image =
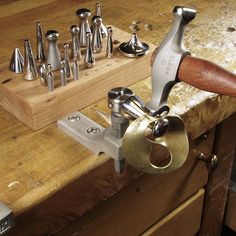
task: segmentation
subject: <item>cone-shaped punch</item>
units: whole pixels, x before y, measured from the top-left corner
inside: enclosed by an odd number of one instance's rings
[[[60,75],[61,79],[61,86],[66,86],[67,84],[66,69],[65,64],[65,60],[62,60],[61,63]]]
[[[79,66],[76,60],[73,60],[72,68],[73,78],[74,80],[78,80],[79,78]]]
[[[52,67],[49,63],[47,66],[47,72],[46,77],[47,79],[48,91],[54,91],[54,75],[52,69]]]
[[[92,33],[91,32],[89,24],[89,20],[88,22],[90,15],[91,17],[91,11],[89,9],[83,8],[82,9],[78,9],[76,12],[76,14],[79,18],[79,29],[80,27],[79,37],[80,47],[86,47],[86,33],[88,32]]]
[[[79,31],[80,31],[78,26],[77,25],[73,25],[70,27],[70,31],[72,36],[72,40],[71,55],[71,59],[76,60],[81,60],[82,57],[80,48],[79,35]]]
[[[142,42],[139,41],[136,33],[133,33],[133,34],[129,42],[125,43],[121,43],[119,47],[120,53],[127,57],[135,57],[142,56],[148,53],[149,49],[149,47],[146,43]]]
[[[23,73],[24,67],[24,59],[21,53],[19,48],[15,48],[12,55],[9,67],[10,70],[15,73]]]
[[[52,70],[59,70],[61,65],[61,58],[57,43],[57,40],[59,36],[59,33],[57,31],[53,30],[50,30],[46,32],[45,37],[47,38],[48,42],[48,49],[47,60],[47,64],[50,64],[52,68]]]
[[[100,29],[102,21],[101,17],[99,16],[94,16],[92,19],[93,26],[92,41],[92,45],[93,53],[98,53],[102,51],[103,44],[102,41],[102,34]]]
[[[43,64],[39,65],[39,71],[38,69],[39,73],[39,78],[42,86],[47,86],[47,77],[46,79],[47,72],[47,68],[45,63],[41,63]]]
[[[94,15],[98,16],[102,18],[101,11],[101,5],[100,3],[96,3],[95,6],[96,14]],[[102,35],[103,38],[107,36],[108,34],[106,26],[102,23],[104,22],[102,22],[100,28]]]
[[[65,63],[66,77],[70,77],[71,76],[70,65],[68,53],[69,45],[70,44],[66,43],[64,45],[64,59]]]
[[[108,27],[107,31],[108,33],[107,43],[106,52],[106,57],[108,58],[112,58],[113,56],[113,41],[112,39],[113,31],[112,27]]]
[[[42,23],[38,22],[36,24],[36,37],[37,53],[36,58],[38,62],[45,62],[46,60],[45,48],[43,35],[42,32],[41,24]]]
[[[86,51],[85,55],[84,60],[85,67],[90,68],[94,67],[95,63],[95,59],[93,54],[91,41],[92,37],[92,34],[88,32],[87,34],[86,32],[86,38],[87,42]]]
[[[24,43],[24,73],[23,78],[26,80],[30,81],[38,78],[38,74],[36,65],[32,50],[31,44],[29,40],[25,40]]]

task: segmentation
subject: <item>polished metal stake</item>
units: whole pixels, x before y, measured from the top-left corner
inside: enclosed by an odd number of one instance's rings
[[[102,36],[103,38],[107,36],[108,34],[107,29],[103,23],[102,21],[100,29],[102,34]],[[95,7],[96,9],[96,16],[98,16],[102,18],[101,11],[101,4],[100,3],[96,3]]]
[[[112,58],[113,56],[113,41],[112,39],[113,31],[112,27],[108,27],[107,31],[108,33],[107,43],[106,52],[106,57],[108,58]]]
[[[42,86],[47,86],[47,76],[46,78],[47,72],[47,68],[45,63],[41,63],[43,64],[39,65],[39,71],[38,69],[39,73],[39,78]]]
[[[86,39],[87,43],[86,52],[84,59],[84,61],[85,67],[90,68],[92,68],[95,64],[95,59],[93,54],[91,41],[92,35],[91,33],[86,33]]]
[[[102,36],[101,29],[100,29],[102,21],[101,17],[97,16],[94,16],[92,19],[93,24],[93,28],[92,45],[93,53],[98,53],[102,51],[103,44],[102,41]]]
[[[61,79],[61,86],[66,86],[67,84],[66,69],[65,64],[65,60],[62,60],[61,63],[60,75]]]
[[[54,91],[54,75],[52,71],[52,67],[49,63],[47,66],[47,75],[46,75],[48,87],[48,91]]]
[[[91,17],[91,11],[85,8],[81,8],[83,9],[78,9],[76,12],[76,14],[79,18],[80,22],[79,27],[80,28],[79,37],[80,46],[82,47],[86,47],[86,33],[91,32],[89,24],[89,20],[88,22],[90,15]]]
[[[61,57],[60,54],[57,43],[57,40],[59,36],[59,33],[57,31],[53,30],[48,30],[45,35],[48,41],[48,49],[47,60],[47,64],[50,64],[52,68],[52,70],[59,70],[60,68]]]
[[[71,59],[76,60],[81,60],[82,57],[80,49],[79,35],[79,31],[80,31],[78,26],[77,25],[73,25],[70,27],[70,31],[72,35],[72,40],[71,55]]]
[[[24,67],[24,59],[21,53],[19,48],[15,48],[12,55],[9,67],[10,70],[15,73],[23,73]]]
[[[44,41],[42,33],[41,24],[40,22],[36,22],[36,39],[37,51],[37,55],[36,57],[38,62],[45,62],[46,60],[45,48]]]
[[[32,50],[31,44],[29,40],[25,40],[24,43],[24,73],[23,78],[30,81],[35,79],[38,78],[38,74],[36,65],[34,57]]]
[[[78,80],[79,78],[79,66],[76,60],[73,60],[72,68],[73,78],[74,80]]]
[[[65,43],[64,46],[64,57],[65,65],[66,77],[70,77],[71,74],[70,69],[70,65],[68,53],[69,44],[67,43]]]

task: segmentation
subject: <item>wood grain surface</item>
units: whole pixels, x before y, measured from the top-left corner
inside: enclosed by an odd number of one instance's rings
[[[173,211],[158,222],[145,232],[141,236],[169,236],[174,234],[184,236],[196,235],[199,230],[201,222],[201,218],[204,196],[204,189],[200,189],[200,190],[186,201]]]
[[[43,222],[43,229],[49,232],[59,226],[64,226],[100,202],[109,198],[130,183],[141,174],[129,166],[125,173],[119,176],[114,173],[113,164],[106,156],[96,157],[85,148],[64,134],[53,124],[36,132],[32,131],[0,107],[0,171],[1,175],[0,190],[0,199],[12,208],[20,224],[20,216],[29,213],[30,216],[34,215],[38,221],[51,222],[50,226]],[[66,40],[70,25],[78,22],[75,13],[76,9],[84,7],[94,9],[95,1],[82,1],[70,0],[66,1],[52,0],[33,1],[29,0],[2,0],[0,4],[0,22],[1,32],[0,43],[1,47],[0,60],[0,71],[3,72],[6,67],[6,62],[10,60],[12,52],[15,47],[23,48],[23,40],[27,38],[32,40],[33,48],[35,48],[34,33],[36,21],[41,21],[44,29],[52,28],[60,32],[62,42]],[[197,18],[187,28],[185,40],[186,47],[191,51],[192,55],[213,61],[225,68],[235,71],[236,65],[236,52],[234,45],[233,17],[235,16],[236,4],[235,0],[221,1],[210,1],[211,8],[208,1],[200,0],[185,0],[180,3],[187,6],[196,8],[198,12]],[[119,1],[105,0],[101,1],[104,24],[113,25],[125,31],[129,30],[129,26],[135,20],[140,20],[138,35],[146,41],[159,45],[172,23],[172,10],[177,2],[171,0],[163,1],[143,1],[139,0]],[[193,139],[219,123],[231,114],[236,111],[236,101],[232,98],[202,91],[181,82],[174,87],[168,101],[173,111],[183,117],[190,139]],[[102,125],[107,126],[107,119],[109,115],[106,98],[82,110],[82,112]],[[130,87],[147,102],[150,97],[150,77]],[[70,208],[76,208],[76,214],[66,211],[69,201],[68,196],[74,199]],[[153,30],[147,31],[143,28],[146,23],[153,24]],[[51,198],[55,196],[50,206],[39,208]],[[81,193],[77,188],[78,183],[82,183],[83,189]],[[59,199],[64,199],[63,208],[60,212],[60,203]],[[82,202],[74,201],[80,193]],[[36,206],[40,209],[46,209],[45,212],[38,213]],[[82,206],[82,209],[77,209],[76,206]],[[92,185],[86,185],[88,180]],[[47,209],[54,214],[48,214]],[[92,189],[93,195],[88,191]]]

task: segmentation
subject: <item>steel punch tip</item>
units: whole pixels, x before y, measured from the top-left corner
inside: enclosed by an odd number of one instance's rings
[[[79,78],[79,66],[76,60],[74,58],[72,66],[73,79],[75,80],[78,80]]]
[[[44,40],[42,32],[41,24],[40,22],[36,22],[36,39],[37,53],[36,58],[38,62],[42,62],[46,61],[45,47]]]
[[[103,39],[104,38],[108,35],[107,29],[103,22],[102,21],[100,28],[102,35]],[[96,14],[94,15],[98,16],[102,18],[101,9],[101,4],[99,3],[97,3],[95,4],[95,8]]]
[[[45,63],[43,63],[39,65],[39,70],[38,68],[40,81],[42,86],[47,86],[47,77],[46,79],[47,71],[47,67]]]
[[[54,75],[53,73],[51,64],[48,64],[47,67],[47,73],[46,75],[48,87],[48,91],[54,91]]]
[[[33,53],[30,41],[27,38],[24,42],[24,73],[23,78],[26,80],[30,81],[38,78],[38,74],[36,64]]]
[[[64,43],[64,59],[65,63],[66,77],[70,77],[71,75],[70,69],[70,65],[68,53],[69,45],[68,43]]]
[[[15,73],[23,73],[24,69],[24,59],[21,53],[19,48],[15,48],[13,52],[9,66],[10,71],[11,71]]]
[[[119,49],[122,55],[123,55],[127,57],[135,57],[142,56],[148,53],[149,49],[149,47],[146,43],[142,42],[140,42],[136,33],[133,33],[129,42],[123,43],[122,42],[119,46]]]
[[[106,57],[108,58],[112,58],[113,56],[113,41],[112,39],[113,31],[112,27],[108,27],[107,31],[108,33],[107,43],[106,52]]]
[[[91,39],[92,41],[92,34],[89,32],[87,32],[86,35],[87,44],[86,51],[85,55],[84,60],[85,67],[90,68],[94,67],[95,63],[95,59],[93,53]]]
[[[71,59],[81,60],[82,57],[81,52],[79,38],[79,34],[80,30],[78,26],[76,25],[72,25],[70,28],[70,30],[72,37],[71,55]]]
[[[76,14],[79,18],[79,26],[80,30],[79,37],[79,42],[81,47],[86,47],[86,33],[89,32],[91,33],[91,31],[89,23],[89,17],[91,16],[91,12],[90,10],[85,8],[81,8],[76,11]]]
[[[52,70],[59,70],[60,68],[61,57],[60,54],[57,42],[59,35],[58,31],[54,30],[48,30],[45,35],[46,39],[47,37],[48,45],[47,62],[48,65],[49,63],[52,67]]]
[[[101,17],[97,16],[95,16],[92,18],[93,28],[92,41],[92,45],[93,53],[98,53],[102,51],[103,44],[102,41],[102,34],[100,29],[102,21]]]
[[[62,60],[61,63],[60,73],[61,79],[61,86],[66,86],[67,84],[66,69],[65,64],[65,60]]]

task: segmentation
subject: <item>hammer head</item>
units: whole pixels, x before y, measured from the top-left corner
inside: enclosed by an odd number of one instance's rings
[[[177,6],[173,9],[174,23],[172,28],[160,45],[157,50],[157,52],[153,61],[152,70],[152,97],[150,102],[146,106],[151,110],[157,110],[161,106],[165,105],[170,91],[174,84],[178,81],[176,77],[179,66],[182,58],[186,55],[191,54],[184,48],[183,41],[183,36],[185,27],[189,22],[195,18],[196,14],[196,10]]]

